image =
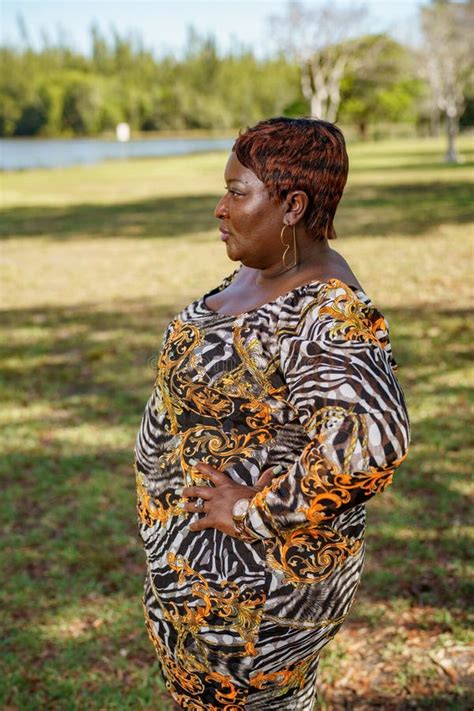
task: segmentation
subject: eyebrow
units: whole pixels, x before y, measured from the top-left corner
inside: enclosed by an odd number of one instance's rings
[[[245,182],[238,179],[232,178],[231,178],[227,180],[226,181],[227,184],[234,183],[239,183],[243,185],[247,185],[246,184]]]

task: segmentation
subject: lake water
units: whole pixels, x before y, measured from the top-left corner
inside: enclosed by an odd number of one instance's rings
[[[22,139],[0,139],[0,170],[7,171],[34,168],[51,168],[95,163],[104,160],[178,155],[215,150],[230,150],[234,139],[193,139],[189,138],[165,139],[138,139],[123,143],[113,140],[89,139]]]

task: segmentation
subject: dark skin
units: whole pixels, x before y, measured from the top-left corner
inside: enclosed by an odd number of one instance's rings
[[[263,182],[250,170],[241,164],[233,151],[228,158],[225,170],[227,192],[216,206],[215,215],[220,221],[220,228],[225,230],[227,254],[232,261],[240,261],[243,265],[237,276],[227,288],[207,299],[205,304],[219,313],[237,315],[256,308],[300,286],[316,280],[325,281],[335,278],[350,286],[362,288],[345,259],[329,246],[327,239],[316,240],[307,230],[304,219],[309,203],[308,195],[302,190],[292,190],[282,202],[271,198]],[[235,532],[231,511],[236,501],[243,498],[252,499],[256,493],[269,484],[273,476],[272,469],[265,469],[255,487],[242,486],[232,481],[229,475],[204,463],[196,463],[199,473],[209,479],[213,486],[196,486],[183,488],[183,498],[192,499],[184,504],[187,511],[196,513],[194,498],[204,499],[204,513],[188,527],[192,531],[214,528],[232,536]],[[298,264],[287,270],[282,263],[283,247],[279,238],[283,225],[288,225],[284,235],[285,242],[293,245],[292,226],[296,228]],[[286,261],[292,263],[294,254],[292,245]]]
[[[232,510],[236,501],[243,498],[250,499],[271,482],[273,474],[273,468],[266,469],[262,474],[254,487],[238,485],[224,472],[216,469],[206,463],[198,463],[196,467],[201,475],[209,479],[214,486],[196,486],[183,488],[183,498],[201,498],[204,502],[204,508],[198,520],[189,525],[189,530],[197,531],[209,528],[215,528],[231,536],[236,536],[232,517]],[[185,503],[185,508],[188,512],[196,513],[195,502],[190,501]]]

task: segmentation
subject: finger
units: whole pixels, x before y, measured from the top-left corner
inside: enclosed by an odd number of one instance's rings
[[[209,511],[209,507],[206,502],[191,502],[189,501],[184,504],[184,510],[191,513],[206,513]],[[196,503],[201,503],[201,506],[198,508],[196,508]]]
[[[204,468],[212,470],[216,472],[219,472],[219,470],[209,464],[205,462],[196,460],[197,459],[192,459],[192,458],[188,460],[190,465],[195,468],[199,469]]]
[[[210,528],[214,528],[214,526],[211,522],[208,516],[202,516],[199,520],[195,521],[188,526],[188,529],[193,532]]]
[[[230,478],[228,474],[213,467],[207,464],[199,462],[195,465],[199,472],[207,476],[216,486],[228,483]]]
[[[207,486],[194,486],[190,487],[184,487],[182,490],[182,498],[200,498],[208,500],[212,498],[213,492],[211,488]]]
[[[268,486],[271,482],[274,477],[280,474],[283,470],[283,465],[277,465],[276,467],[272,467],[267,469],[263,471],[256,483],[256,487],[262,489]]]

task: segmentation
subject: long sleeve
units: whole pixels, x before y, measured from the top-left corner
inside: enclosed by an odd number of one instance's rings
[[[155,381],[155,385],[146,404],[139,429],[136,438],[134,453],[135,457],[135,469],[139,471],[151,480],[156,475],[158,467],[157,466],[159,454],[159,446],[163,431],[163,423],[165,412],[159,387]],[[157,382],[159,377],[160,357],[170,331],[170,325],[168,325],[161,339],[157,361],[158,363]]]
[[[308,437],[308,443],[293,465],[253,499],[245,522],[248,529],[257,537],[270,538],[291,531],[327,524],[342,512],[367,500],[390,484],[394,471],[406,456],[409,440],[409,423],[402,392],[395,375],[395,366],[388,338],[388,327],[381,314],[340,281],[332,280],[327,283],[319,282],[300,289],[283,305],[276,334],[280,356],[280,366],[287,388],[286,398],[294,418],[299,420]]]

